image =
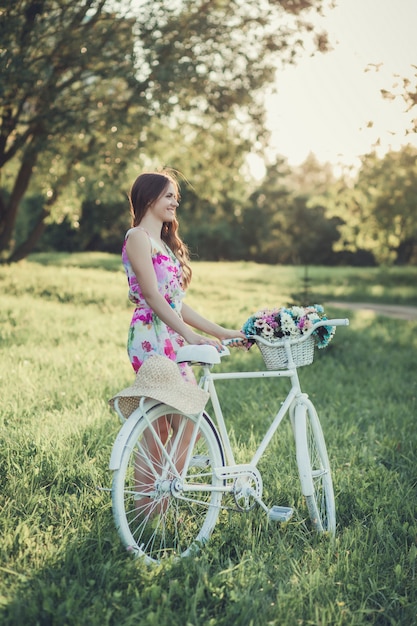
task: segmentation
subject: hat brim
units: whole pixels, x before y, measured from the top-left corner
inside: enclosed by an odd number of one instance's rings
[[[198,414],[204,409],[209,397],[209,393],[184,379],[181,374],[177,364],[168,358],[157,355],[153,356],[145,360],[137,374],[134,384],[120,391],[109,402],[114,409],[115,398],[119,398],[118,408],[123,417],[129,416],[139,406],[140,398],[144,397],[156,400],[176,409],[180,412],[192,415]]]

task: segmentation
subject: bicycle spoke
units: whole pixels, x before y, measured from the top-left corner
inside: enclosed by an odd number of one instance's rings
[[[207,540],[211,533],[219,514],[223,482],[215,476],[211,468],[223,466],[223,454],[216,431],[207,416],[201,419],[180,414],[166,416],[164,406],[158,406],[143,420],[137,423],[130,437],[133,444],[126,446],[120,467],[114,474],[113,489],[113,510],[119,533],[125,545],[137,555],[142,555],[150,561],[159,561],[169,555],[186,555],[197,545]]]

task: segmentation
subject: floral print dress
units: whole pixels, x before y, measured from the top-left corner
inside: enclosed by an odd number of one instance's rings
[[[122,250],[122,261],[126,272],[129,288],[129,299],[135,306],[129,330],[127,347],[129,358],[135,372],[139,370],[145,359],[155,354],[164,355],[175,361],[177,349],[185,344],[184,338],[168,326],[160,319],[148,305],[142,293],[135,274],[130,263],[126,250],[126,244],[129,234],[135,229],[130,229],[126,234]],[[151,254],[159,291],[177,314],[181,317],[182,300],[186,294],[182,286],[182,269],[180,263],[173,253],[165,244],[161,245],[157,242],[147,232],[151,245]],[[195,383],[195,378],[190,366],[184,363],[180,365],[181,373],[187,381]]]

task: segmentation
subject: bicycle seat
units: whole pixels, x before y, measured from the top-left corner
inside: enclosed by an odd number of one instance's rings
[[[211,345],[187,345],[178,349],[176,357],[176,363],[189,362],[201,364],[207,364],[211,365],[220,363],[221,359],[221,355],[225,355],[225,350],[229,353],[228,349],[223,347],[222,353],[219,353],[215,347]]]

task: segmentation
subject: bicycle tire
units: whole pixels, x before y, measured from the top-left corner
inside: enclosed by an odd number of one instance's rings
[[[132,429],[122,454],[119,468],[114,471],[112,486],[112,505],[114,519],[118,533],[125,547],[137,557],[144,557],[148,563],[158,563],[168,557],[184,557],[196,551],[209,540],[219,514],[222,496],[222,490],[217,491],[212,487],[223,486],[223,481],[215,476],[212,468],[224,466],[223,448],[216,428],[208,415],[203,413],[196,432],[197,417],[181,413],[161,404],[148,410],[145,417],[141,417]],[[182,464],[189,446],[190,432],[196,437],[192,450],[189,454],[190,463],[185,475],[181,478],[181,468],[177,467]],[[188,484],[198,485],[201,491],[183,492],[182,487]],[[172,425],[175,421],[178,426],[175,435]]]
[[[331,472],[325,441],[320,421],[314,406],[309,400],[306,399],[296,405],[294,415],[294,428],[297,462],[302,491],[305,498],[312,526],[319,533],[335,534],[336,524],[335,502]]]

